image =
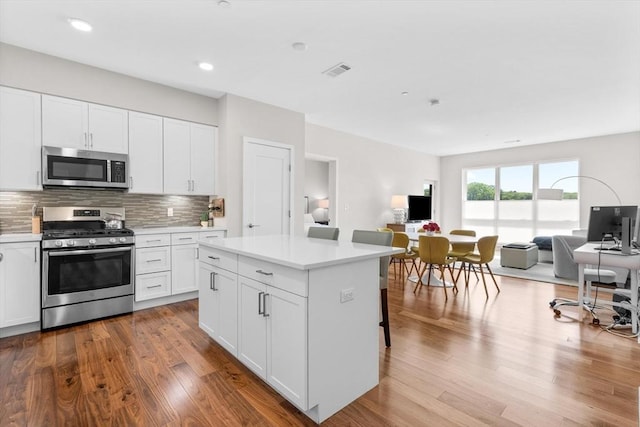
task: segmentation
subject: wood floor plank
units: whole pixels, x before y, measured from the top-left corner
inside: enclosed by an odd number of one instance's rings
[[[490,287],[488,299],[481,284],[472,279],[469,287],[445,302],[441,289],[423,287],[416,296],[410,281],[403,287],[392,275],[388,292],[392,348],[385,349],[380,331],[379,385],[322,423],[326,426],[442,426],[493,425],[551,426],[560,425],[637,426],[640,373],[640,346],[636,340],[615,336],[590,323],[589,317],[579,321],[577,308],[565,307],[560,318],[555,318],[547,303],[556,295],[573,298],[577,288],[502,277],[498,277],[502,293]],[[308,426],[314,423],[218,345],[198,327],[198,300],[192,300],[80,325],[0,339],[0,427],[54,425],[93,426]],[[600,313],[603,325],[612,317],[610,312]]]

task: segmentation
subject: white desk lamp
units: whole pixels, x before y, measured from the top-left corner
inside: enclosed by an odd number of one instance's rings
[[[393,195],[391,201],[391,207],[394,213],[394,220],[396,224],[401,224],[405,222],[405,211],[408,207],[408,201],[406,195]]]

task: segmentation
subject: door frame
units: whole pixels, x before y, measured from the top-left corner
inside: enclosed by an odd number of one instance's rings
[[[282,149],[285,149],[289,151],[290,172],[289,175],[289,236],[294,234],[295,201],[294,194],[295,166],[295,147],[291,145],[269,140],[247,136],[243,136],[243,169],[242,174],[243,178],[242,191],[242,220],[241,227],[242,235],[245,235],[245,208],[244,204],[246,188],[246,181],[245,172],[247,168],[246,146],[249,144],[260,145]]]
[[[339,227],[339,199],[338,190],[339,186],[338,179],[339,176],[338,171],[338,159],[333,157],[326,156],[310,153],[305,153],[305,159],[329,163],[329,170],[328,197],[330,201],[329,210],[329,219],[331,220],[330,227]]]

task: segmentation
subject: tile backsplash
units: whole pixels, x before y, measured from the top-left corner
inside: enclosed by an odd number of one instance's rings
[[[144,194],[130,194],[122,191],[71,189],[47,189],[43,191],[31,192],[0,192],[0,234],[31,232],[31,209],[33,204],[37,204],[37,215],[42,216],[42,206],[115,207],[125,207],[125,224],[129,228],[175,226],[200,226],[200,214],[208,209],[209,196],[148,195]],[[173,217],[167,217],[167,208],[173,208]]]

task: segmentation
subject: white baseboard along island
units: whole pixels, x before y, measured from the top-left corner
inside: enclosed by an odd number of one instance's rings
[[[257,237],[237,237],[199,243],[199,324],[212,338],[314,421],[320,423],[377,385],[379,381],[379,258],[401,252],[399,248],[290,236],[261,236]]]

